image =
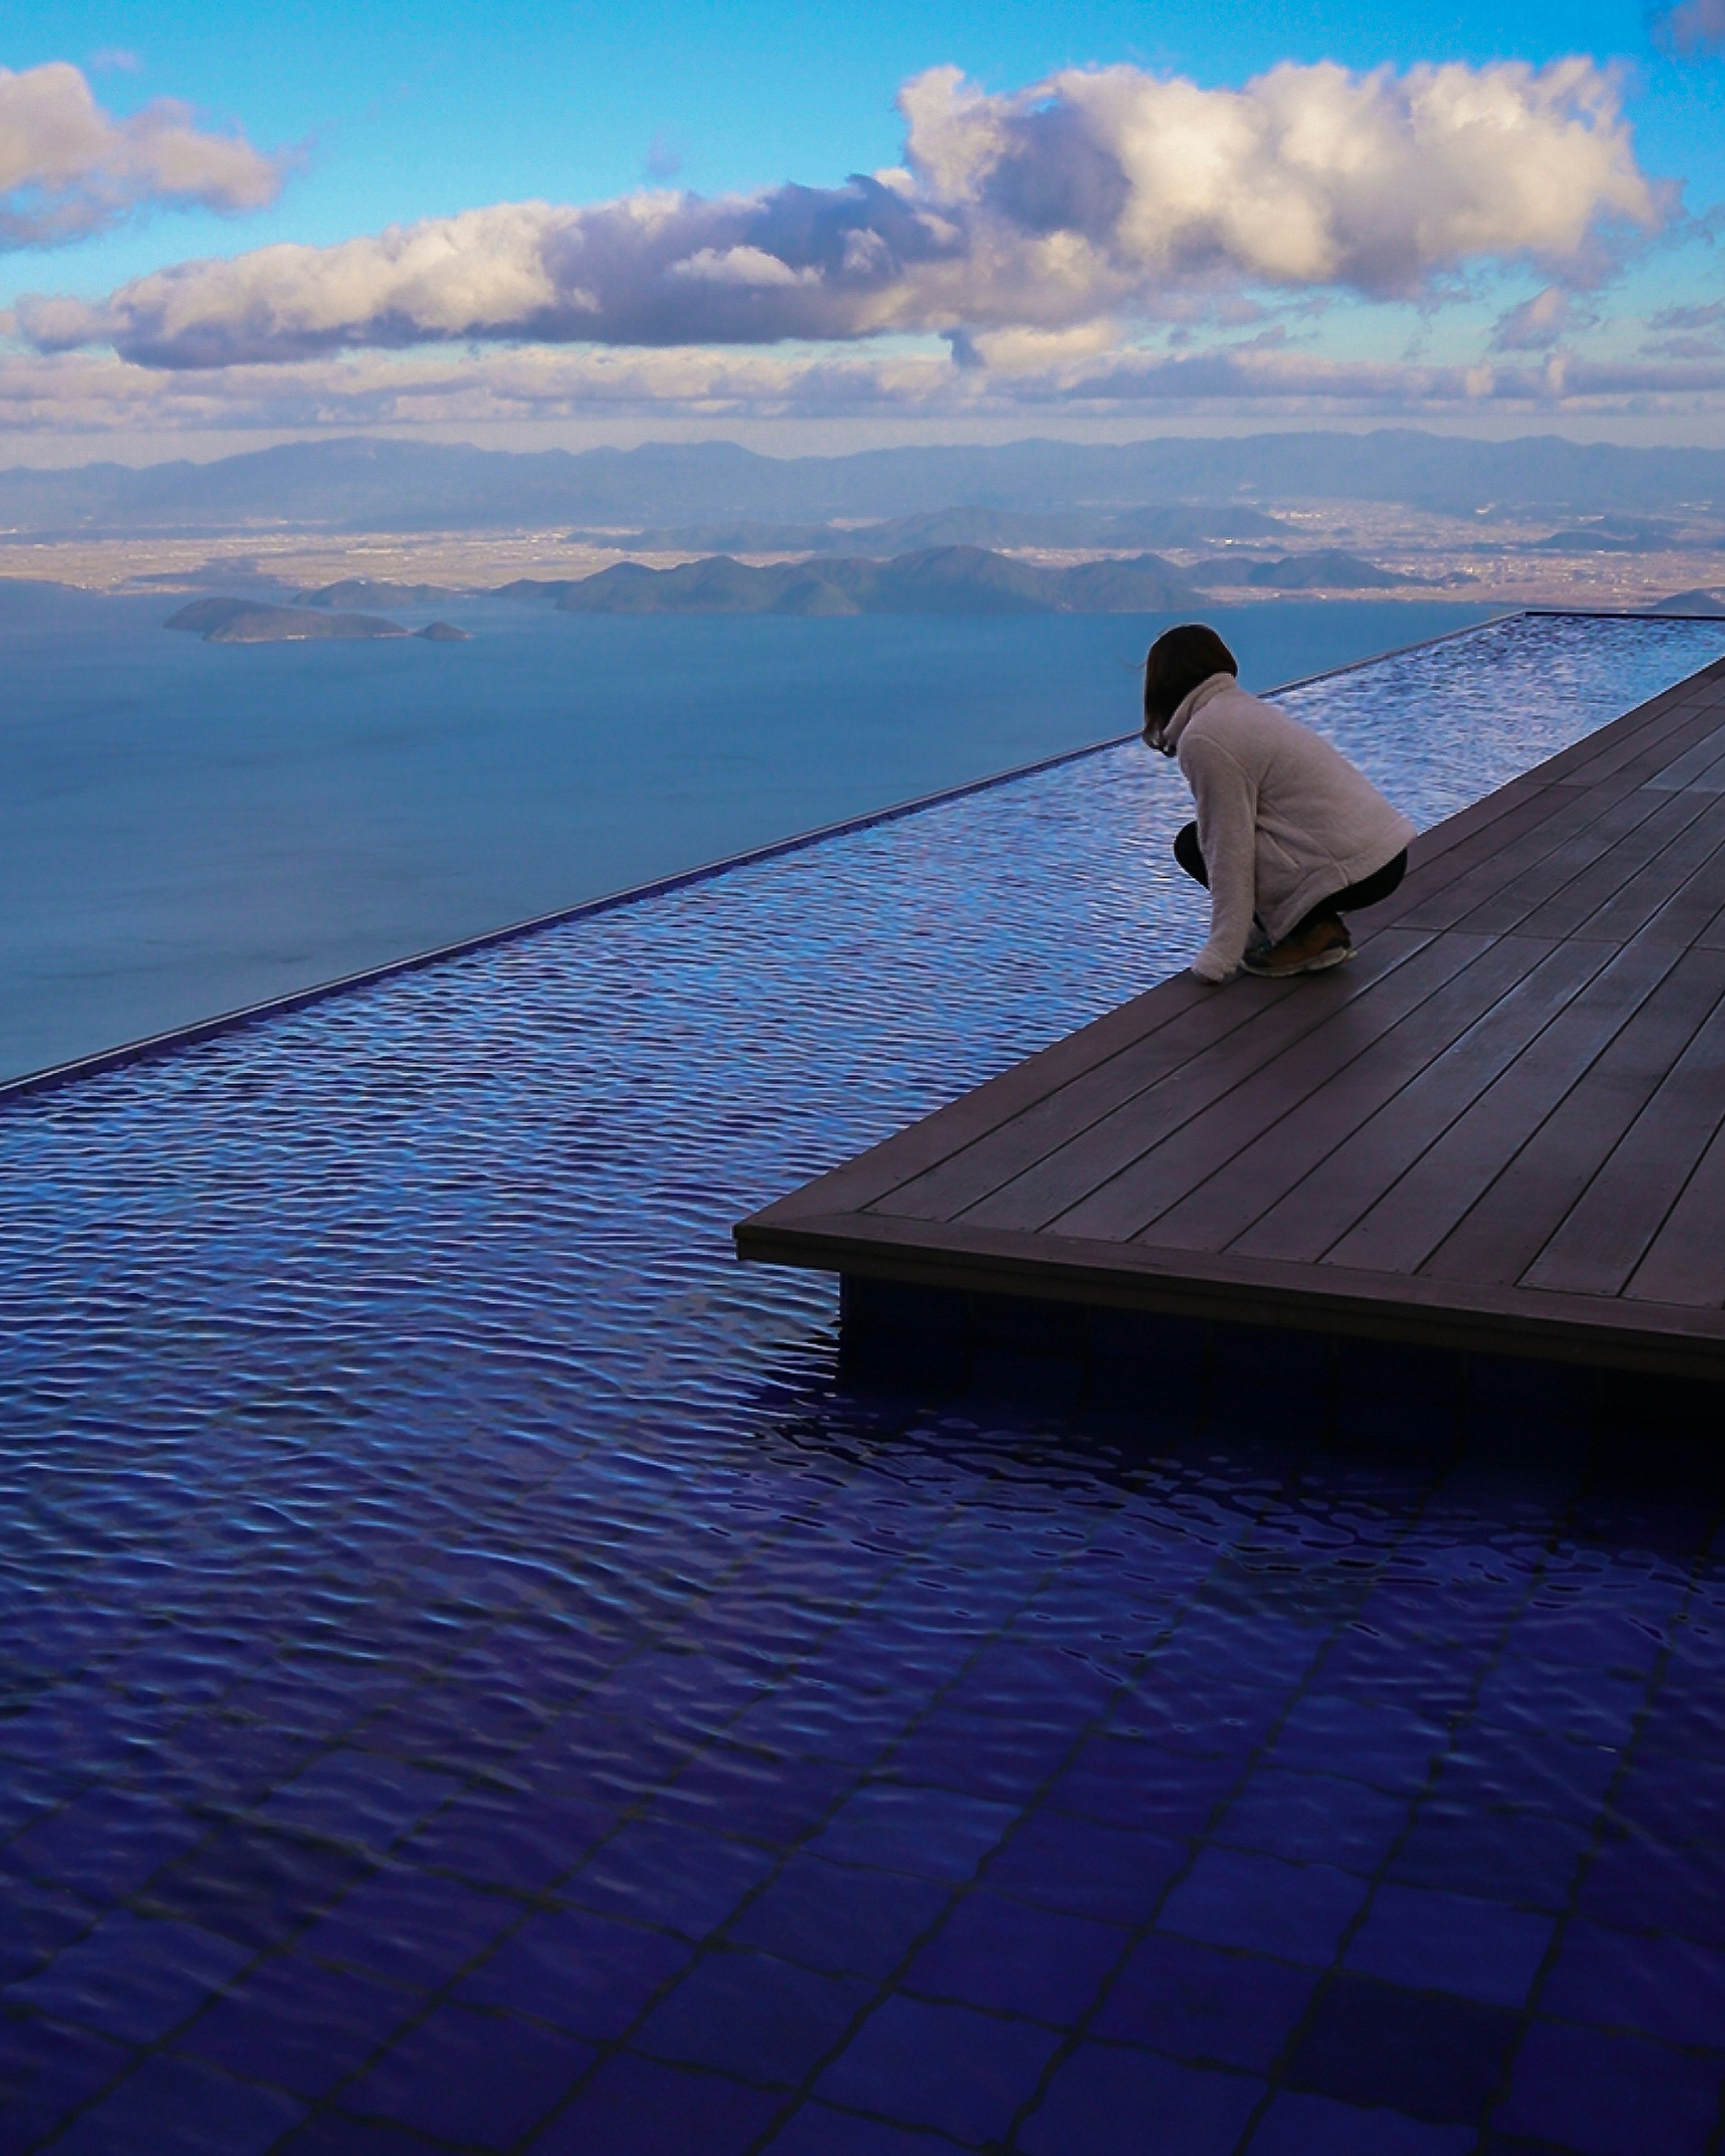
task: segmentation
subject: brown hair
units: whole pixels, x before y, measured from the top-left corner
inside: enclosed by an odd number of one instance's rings
[[[1206,624],[1188,624],[1167,629],[1151,646],[1145,662],[1143,702],[1146,730],[1160,732],[1189,692],[1217,672],[1238,676],[1238,662],[1218,634]]]

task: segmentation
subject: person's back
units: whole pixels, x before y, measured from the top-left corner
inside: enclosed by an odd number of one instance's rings
[[[1146,739],[1178,758],[1194,797],[1198,819],[1181,833],[1174,850],[1183,866],[1212,891],[1211,932],[1192,970],[1213,983],[1228,979],[1245,958],[1250,970],[1274,974],[1322,969],[1353,955],[1341,913],[1378,901],[1399,884],[1414,827],[1329,742],[1277,708],[1240,689],[1231,654],[1214,632],[1194,624],[1159,639],[1146,666]],[[1266,947],[1248,955],[1255,916]]]

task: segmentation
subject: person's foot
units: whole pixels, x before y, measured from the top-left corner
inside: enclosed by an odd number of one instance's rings
[[[1310,924],[1277,944],[1248,950],[1242,961],[1245,970],[1260,977],[1279,978],[1325,970],[1354,958],[1356,953],[1347,929],[1340,919],[1333,918]]]

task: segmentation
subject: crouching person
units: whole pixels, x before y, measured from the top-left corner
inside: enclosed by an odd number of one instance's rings
[[[1173,850],[1180,866],[1211,892],[1210,937],[1191,966],[1199,979],[1225,983],[1240,967],[1271,978],[1327,969],[1356,955],[1343,916],[1385,900],[1401,881],[1414,827],[1332,745],[1281,711],[1240,689],[1235,660],[1219,635],[1207,626],[1190,624],[1167,630],[1151,647],[1144,669],[1144,739],[1177,759],[1194,796],[1197,818],[1178,834]]]

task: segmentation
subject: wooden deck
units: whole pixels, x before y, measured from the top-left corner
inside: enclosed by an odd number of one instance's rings
[[[1719,661],[1420,838],[1396,897],[1357,921],[1360,957],[1337,973],[1276,983],[1242,977],[1219,990],[1179,975],[738,1225],[741,1256],[911,1285],[1725,1378],[1725,661]]]

